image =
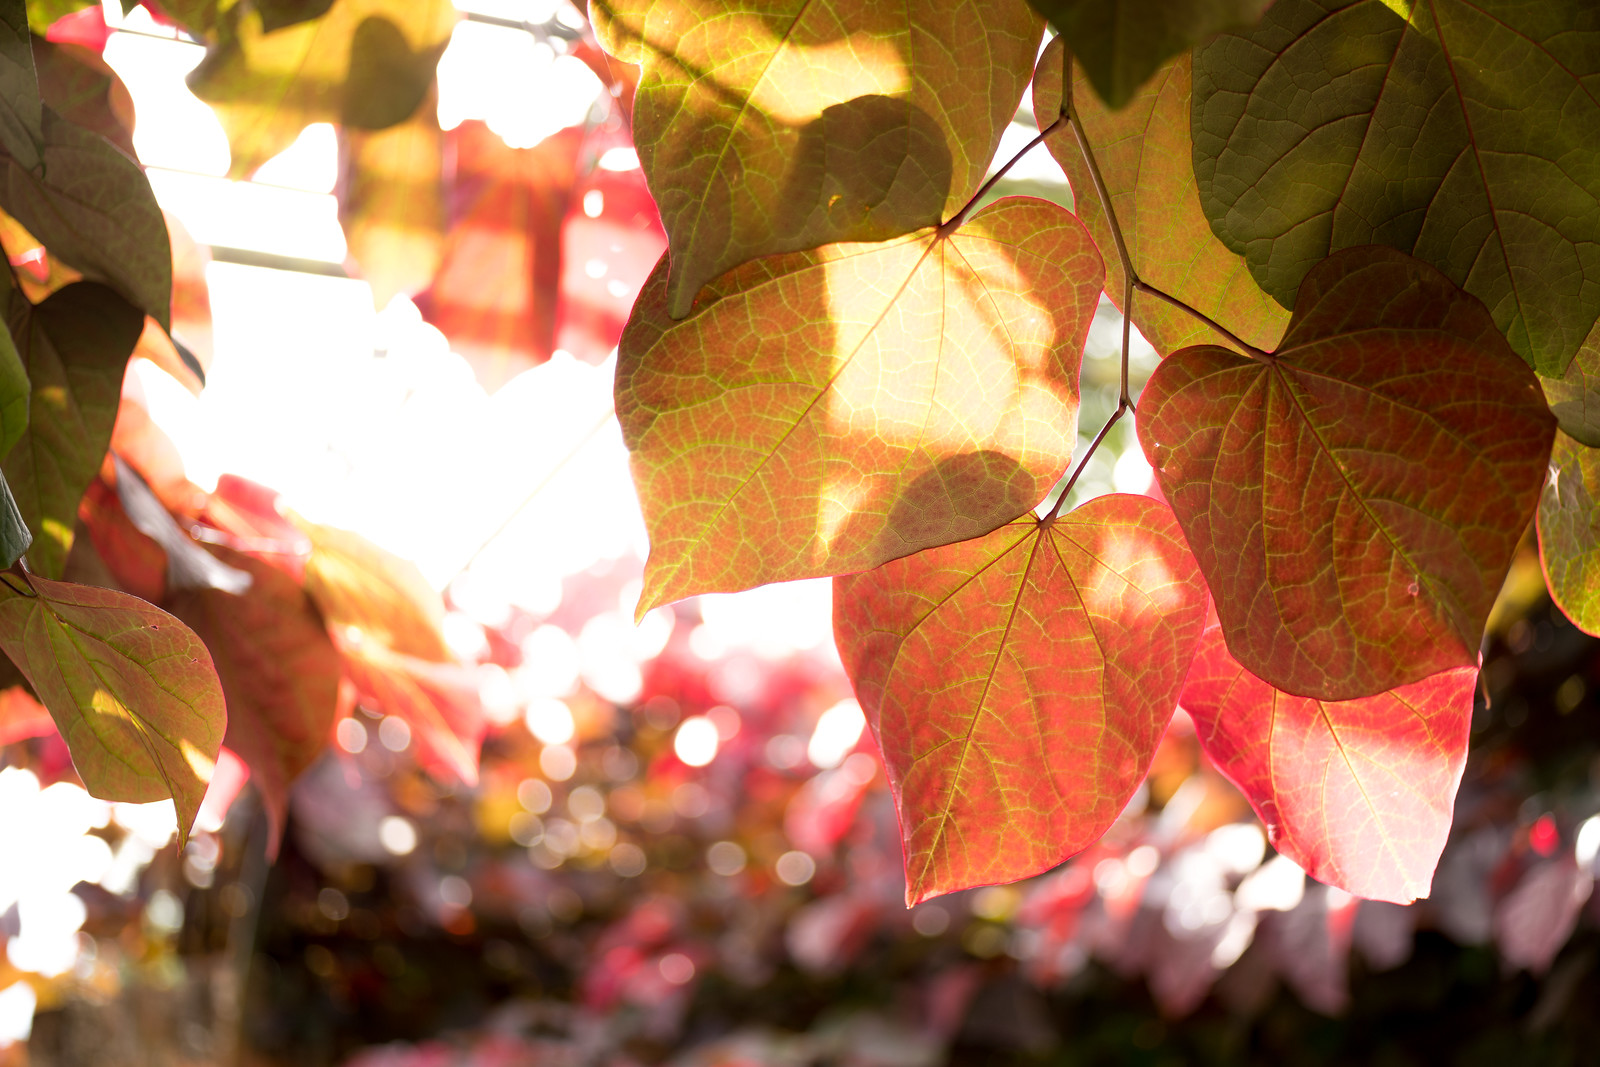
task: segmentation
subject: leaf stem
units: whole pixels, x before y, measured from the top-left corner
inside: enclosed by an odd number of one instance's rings
[[[1077,467],[1065,485],[1049,513],[1040,521],[1041,525],[1048,525],[1056,519],[1069,495],[1092,457],[1112,428],[1125,413],[1135,409],[1132,403],[1123,399],[1101,428],[1084,454]]]
[[[1039,145],[1066,120],[1063,115],[1041,131],[1024,146],[993,175],[989,178],[957,213],[938,227],[937,234],[938,239],[947,237],[961,226],[984,196],[992,189],[1023,156]]]
[[[1225,338],[1233,345],[1251,358],[1264,363],[1275,362],[1271,355],[1243,340],[1219,323],[1182,300],[1136,277],[1133,282],[1133,289],[1156,297],[1186,312]]]

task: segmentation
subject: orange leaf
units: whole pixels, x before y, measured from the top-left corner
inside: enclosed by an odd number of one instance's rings
[[[1481,304],[1427,265],[1388,248],[1368,247],[1337,253],[1307,275],[1281,348],[1259,361],[1213,345],[1184,349],[1165,360],[1149,380],[1139,404],[1139,438],[1206,576],[1229,648],[1247,670],[1283,691],[1330,701],[1370,696],[1457,666],[1475,665],[1485,621],[1539,495],[1555,426],[1533,373],[1510,349]]]
[[[424,754],[423,764],[433,762],[471,786],[478,781],[478,752],[487,728],[473,672],[459,664],[434,662],[392,652],[379,643],[342,634],[338,642],[349,676],[364,699],[385,713],[398,716],[413,727]]]
[[[1207,631],[1183,691],[1182,704],[1194,719],[1203,746],[1220,771],[1242,790],[1265,825],[1274,846],[1316,878],[1360,896],[1404,904],[1427,894],[1451,825],[1455,795],[1465,765],[1477,672],[1474,667],[1457,667],[1412,684],[1369,697],[1336,702],[1287,695],[1250,674],[1231,656],[1218,628]]]
[[[445,611],[443,600],[413,564],[385,551],[356,533],[311,523],[292,515],[291,519],[311,541],[311,553],[305,569],[304,586],[337,637],[344,643],[350,630],[359,631],[361,644],[376,642],[397,653],[432,662],[454,662],[440,629]]]
[[[948,238],[931,228],[887,243],[840,245],[756,261],[714,282],[685,321],[668,318],[663,264],[646,285],[622,342],[616,384],[617,408],[652,541],[640,610],[700,592],[740,590],[768,582],[862,570],[919,550],[982,535],[1024,512],[1043,498],[1067,465],[1074,444],[1082,347],[1102,283],[1100,258],[1082,224],[1061,208],[1040,200],[1009,198],[980,211]]]
[[[1174,709],[1205,619],[1206,590],[1169,508],[1143,496],[1116,495],[1097,498],[1047,525],[1026,517],[978,539],[923,552],[835,582],[835,632],[842,656],[880,746],[900,814],[906,861],[908,904],[975,885],[1014,880],[1045,871],[1096,841],[1117,817],[1143,778]]]

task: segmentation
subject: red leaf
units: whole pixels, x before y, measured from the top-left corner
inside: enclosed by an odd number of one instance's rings
[[[45,737],[58,732],[54,721],[47,709],[21,685],[12,685],[0,691],[0,747],[31,738]],[[6,675],[15,675],[15,671],[6,663]]]
[[[1206,592],[1169,509],[1147,498],[1118,495],[1097,498],[1046,526],[1027,516],[978,539],[929,550],[835,582],[835,631],[840,651],[880,745],[900,815],[906,858],[908,903],[979,884],[1013,880],[1044,871],[1095,841],[1110,826],[1142,779],[1174,708],[1204,620]]]
[[[451,190],[444,261],[430,289],[416,299],[425,318],[447,335],[453,348],[472,364],[480,382],[492,390],[525,369],[548,359],[552,348],[560,270],[561,226],[576,178],[577,156],[584,135],[578,127],[560,131],[530,149],[512,149],[480,122],[466,122],[448,134],[447,185]]]
[[[1390,692],[1338,703],[1284,694],[1247,672],[1231,655],[1218,628],[1207,631],[1183,691],[1183,707],[1193,716],[1203,747],[1219,769],[1242,790],[1265,825],[1273,845],[1316,878],[1360,896],[1404,904],[1427,894],[1451,824],[1454,799],[1466,758],[1476,674],[1475,668],[1456,668]]]
[[[271,828],[269,852],[275,853],[282,833],[289,785],[321,752],[333,727],[343,666],[317,611],[295,581],[264,561],[216,546],[211,551],[226,565],[250,574],[252,584],[239,596],[216,589],[175,589],[167,608],[197,632],[211,653],[228,705],[228,724],[224,742],[246,762],[265,803]]]
[[[1282,345],[1274,355],[1254,360],[1214,345],[1183,349],[1158,366],[1140,400],[1138,434],[1209,583],[1230,649],[1251,672],[1287,692],[1333,701],[1367,696],[1475,662],[1483,627],[1543,482],[1555,426],[1534,374],[1505,343],[1484,307],[1430,267],[1390,249],[1367,247],[1337,253],[1308,273]]]
[[[343,653],[346,670],[364,700],[387,714],[395,715],[412,725],[421,748],[421,763],[447,771],[469,785],[477,783],[479,750],[488,726],[477,693],[475,674],[460,664],[433,662],[393,652],[377,641],[351,640],[344,634],[338,634],[338,649]]]
[[[1505,962],[1512,967],[1528,969],[1537,975],[1546,971],[1574,929],[1581,909],[1593,891],[1594,877],[1578,869],[1570,855],[1532,868],[1497,908],[1494,919],[1495,941]]]

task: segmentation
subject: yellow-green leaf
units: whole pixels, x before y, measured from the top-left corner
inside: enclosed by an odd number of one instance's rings
[[[674,318],[687,314],[697,292],[708,280],[752,258],[836,242],[889,239],[952,216],[977,189],[1029,79],[1043,24],[1022,0],[913,0],[905,5],[849,0],[594,0],[589,9],[602,43],[613,55],[644,66],[634,105],[634,140],[669,239],[672,260],[667,302]]]
[[[94,796],[114,801],[149,802],[171,797],[176,802],[180,837],[187,837],[208,784],[227,724],[223,698],[210,655],[198,637],[178,620],[148,603],[116,591],[9,573],[0,584],[0,649],[20,668],[53,717],[87,789]]]
[[[647,284],[621,343],[616,404],[652,543],[640,609],[696,593],[738,590],[773,581],[863,570],[921,549],[980,536],[1036,505],[1063,472],[1075,443],[1080,354],[1104,275],[1094,244],[1077,218],[1046,201],[1011,197],[980,211],[948,238],[931,228],[882,244],[843,244],[754,262],[715,281],[687,320],[670,319],[661,265]]]

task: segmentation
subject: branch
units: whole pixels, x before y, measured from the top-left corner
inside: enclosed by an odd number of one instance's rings
[[[937,237],[942,238],[947,237],[962,225],[978,203],[1006,174],[1027,153],[1039,145],[1067,119],[1063,116],[1053,122],[1032,139],[983,184],[979,189],[957,213],[938,227]]]
[[[1089,462],[1109,432],[1125,413],[1133,410],[1133,405],[1126,401],[1119,401],[1118,407],[1106,421],[1091,443],[1048,514],[1041,520],[1041,524],[1048,525],[1056,519],[1069,495]]]

